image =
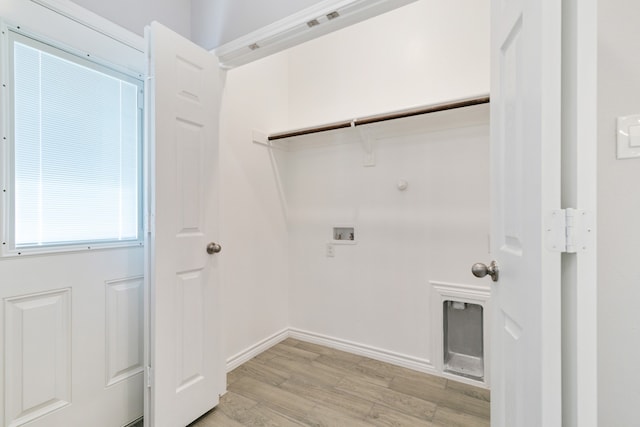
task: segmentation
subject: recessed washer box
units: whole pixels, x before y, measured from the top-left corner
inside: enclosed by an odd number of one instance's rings
[[[355,244],[356,240],[355,227],[351,226],[337,226],[332,228],[332,242],[335,244]]]

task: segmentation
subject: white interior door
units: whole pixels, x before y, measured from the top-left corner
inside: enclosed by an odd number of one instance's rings
[[[147,246],[149,266],[150,364],[152,373],[146,425],[175,427],[186,425],[217,405],[223,382],[224,368],[220,352],[218,255],[207,253],[207,245],[217,239],[217,150],[219,103],[221,92],[220,73],[216,57],[166,28],[154,22],[147,31],[150,56],[150,150],[151,223],[150,238]]]
[[[499,278],[492,290],[492,397],[491,418],[493,426],[543,426],[561,426],[561,355],[560,254],[545,249],[545,215],[560,207],[561,55],[561,4],[555,0],[522,0],[509,2],[494,0],[490,3],[492,9],[491,62],[491,126],[492,196],[491,252],[499,267]]]

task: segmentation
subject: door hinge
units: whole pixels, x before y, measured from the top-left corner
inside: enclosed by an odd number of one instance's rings
[[[147,366],[145,371],[146,381],[145,380],[147,389],[152,387],[152,379],[153,371],[151,367],[149,366]]]
[[[593,215],[589,212],[582,210],[571,208],[557,210],[551,211],[545,221],[545,235],[546,233],[545,245],[547,249],[554,252],[569,253],[576,253],[588,251],[593,245],[594,226],[593,225]]]
[[[144,226],[143,224],[144,229],[144,233],[150,234],[153,230],[153,225],[154,216],[150,213],[146,213],[144,219]]]

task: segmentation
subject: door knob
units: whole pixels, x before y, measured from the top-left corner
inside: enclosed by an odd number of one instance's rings
[[[494,261],[490,261],[492,262],[488,266],[483,263],[477,263],[472,266],[471,270],[474,276],[481,278],[487,275],[491,277],[492,281],[496,282],[498,281],[499,273],[498,264]]]
[[[207,245],[206,250],[208,254],[213,254],[221,252],[222,248],[221,245],[218,244],[214,242],[211,242]]]

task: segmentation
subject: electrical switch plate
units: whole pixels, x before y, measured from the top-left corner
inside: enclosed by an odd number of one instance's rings
[[[640,147],[640,125],[631,125],[633,126],[629,126],[629,145],[636,148]]]
[[[326,256],[329,257],[335,257],[335,249],[333,244],[331,243],[327,243],[326,246]]]
[[[640,158],[640,114],[621,117],[618,117],[617,122],[617,159],[636,158]]]

